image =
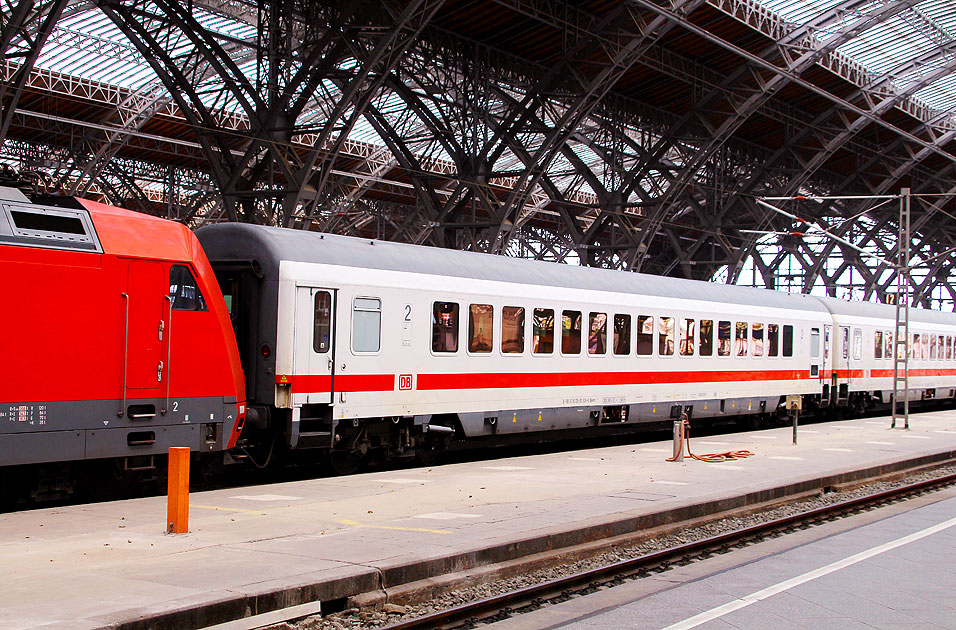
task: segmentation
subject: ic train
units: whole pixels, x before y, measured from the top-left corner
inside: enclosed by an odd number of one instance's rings
[[[808,296],[244,224],[212,225],[192,233],[182,225],[81,199],[59,199],[55,205],[30,202],[15,190],[0,193],[0,260],[9,298],[0,318],[4,358],[0,372],[0,466],[40,465],[40,487],[55,487],[71,461],[110,470],[116,479],[162,467],[167,447],[177,446],[265,465],[275,454],[327,455],[335,470],[348,473],[368,457],[432,459],[449,441],[537,432],[541,436],[627,431],[646,422],[666,420],[680,407],[696,419],[778,413],[788,395],[802,395],[804,407],[857,408],[888,403],[893,390],[894,308]],[[913,400],[956,396],[956,314],[912,310],[910,383]]]

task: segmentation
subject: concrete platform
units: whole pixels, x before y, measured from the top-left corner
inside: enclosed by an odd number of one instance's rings
[[[789,428],[692,440],[692,448],[697,454],[747,449],[756,453],[753,458],[718,464],[697,462],[667,463],[671,443],[633,445],[204,492],[192,495],[189,535],[164,535],[165,497],[0,515],[0,570],[6,578],[0,597],[0,628],[196,628],[315,599],[326,602],[368,593],[400,593],[403,585],[457,572],[478,573],[481,567],[577,545],[607,545],[614,536],[634,537],[649,528],[853,481],[867,476],[956,458],[956,410],[913,415],[910,431],[889,430],[889,419],[875,418],[801,427],[799,446],[792,446]]]

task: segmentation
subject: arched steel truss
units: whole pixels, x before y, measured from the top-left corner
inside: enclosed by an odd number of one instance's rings
[[[885,194],[908,185],[914,194],[956,192],[956,116],[923,106],[914,95],[956,71],[956,39],[919,9],[926,0],[844,0],[801,25],[789,24],[751,0],[636,0],[592,5],[555,0],[486,0],[466,6],[452,0],[241,1],[97,0],[91,2],[0,0],[4,21],[0,31],[0,158],[48,186],[74,193],[104,195],[109,201],[198,225],[208,221],[248,221],[698,278],[808,291],[816,287],[865,299],[880,299],[894,287],[894,274],[835,242],[758,233],[800,229],[754,204],[756,195]],[[896,210],[861,201],[817,204],[802,214],[842,236],[890,257],[896,246]],[[868,73],[836,50],[894,18],[924,32],[936,44],[880,74]],[[148,67],[152,78],[130,89],[43,68],[37,60],[52,47],[92,50],[113,63]],[[914,206],[914,257],[926,259],[956,244],[953,198],[934,197]],[[945,257],[914,275],[917,303],[949,308],[956,304],[953,265]],[[510,51],[474,23],[502,11],[547,44]],[[96,104],[97,115],[60,115],[35,95],[55,95]],[[67,23],[84,15],[105,16],[122,38],[83,33]],[[667,77],[649,87],[669,96],[649,95],[638,83],[648,77]],[[713,64],[697,54],[721,55]]]

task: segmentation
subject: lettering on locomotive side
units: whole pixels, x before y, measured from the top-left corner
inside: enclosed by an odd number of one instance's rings
[[[562,405],[593,404],[597,403],[597,398],[593,397],[581,397],[577,398],[562,398]]]

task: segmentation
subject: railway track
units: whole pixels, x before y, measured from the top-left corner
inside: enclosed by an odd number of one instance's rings
[[[910,484],[785,517],[614,563],[415,618],[403,620],[380,628],[380,630],[406,630],[468,628],[506,618],[514,614],[561,602],[574,596],[584,595],[599,589],[667,570],[671,566],[684,565],[767,539],[903,500],[956,483],[956,473]]]

